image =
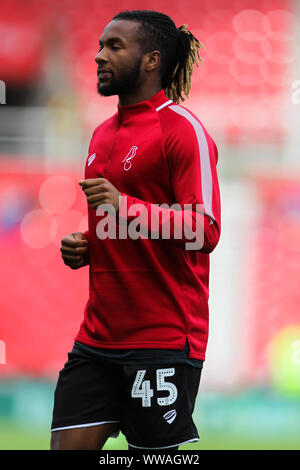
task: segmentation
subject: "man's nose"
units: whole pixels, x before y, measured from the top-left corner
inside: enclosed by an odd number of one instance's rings
[[[95,62],[98,64],[102,62],[107,62],[107,59],[104,52],[104,47],[103,49],[99,51],[95,57]]]

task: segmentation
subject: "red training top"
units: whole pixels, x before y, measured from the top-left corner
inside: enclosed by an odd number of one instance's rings
[[[184,107],[169,100],[162,90],[149,100],[132,105],[118,107],[117,113],[96,128],[92,137],[85,169],[85,179],[103,177],[112,183],[122,195],[120,208],[117,215],[94,209],[88,204],[89,228],[85,235],[89,242],[90,264],[90,282],[89,297],[80,329],[75,339],[83,343],[100,348],[158,348],[183,350],[187,338],[190,348],[190,357],[204,360],[208,337],[209,313],[208,303],[209,291],[209,254],[217,245],[220,235],[220,194],[216,168],[218,153],[216,145],[200,121]],[[192,248],[187,248],[193,233],[195,241],[200,226],[204,234],[203,242]],[[182,238],[178,238],[178,228],[183,220],[181,231]],[[179,210],[171,210],[174,203],[180,204]],[[165,209],[159,206],[165,202]],[[104,238],[105,229],[108,235]]]

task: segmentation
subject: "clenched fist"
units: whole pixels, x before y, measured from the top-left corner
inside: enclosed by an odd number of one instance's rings
[[[80,231],[76,233],[72,233],[64,237],[61,242],[61,247],[60,249],[64,263],[72,269],[76,269],[80,268],[89,264],[88,242]]]
[[[87,198],[88,203],[95,209],[101,204],[108,204],[112,205],[117,213],[119,209],[119,197],[121,194],[107,179],[103,178],[96,178],[92,179],[87,179],[78,182],[84,192]]]

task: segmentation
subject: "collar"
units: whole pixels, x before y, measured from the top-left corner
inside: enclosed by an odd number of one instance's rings
[[[171,101],[167,98],[163,89],[162,89],[148,100],[140,102],[135,104],[129,105],[121,105],[123,106],[118,105],[118,113],[121,120],[124,121],[124,119],[129,118],[134,115],[139,114],[143,112],[149,111],[150,109],[154,110],[158,110],[158,108],[162,107],[166,102],[171,103]]]

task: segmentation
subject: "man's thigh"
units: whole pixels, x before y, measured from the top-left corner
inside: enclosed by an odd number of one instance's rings
[[[58,431],[52,431],[50,447],[51,450],[101,450],[109,437],[115,432],[117,432],[119,428],[119,424],[109,423],[105,423],[107,424],[95,425],[88,427],[80,427],[70,428]]]
[[[130,448],[145,449],[159,449],[176,447],[185,443],[197,441],[199,437],[192,416],[201,376],[201,369],[183,364],[172,365],[168,365],[158,366],[123,366],[126,396],[124,406],[124,416],[121,425],[121,429],[126,438]]]
[[[54,396],[53,416],[51,428],[53,447],[57,446],[57,442],[67,442],[70,448],[71,442],[78,443],[86,436],[92,440],[96,435],[100,445],[107,434],[118,431],[123,412],[122,401],[122,391],[123,385],[122,368],[118,365],[98,361],[84,353],[73,351],[68,356],[68,360],[60,372]]]

